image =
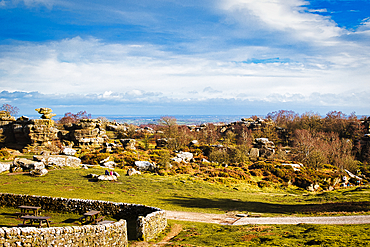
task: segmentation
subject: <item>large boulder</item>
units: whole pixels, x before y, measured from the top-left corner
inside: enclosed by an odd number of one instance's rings
[[[9,163],[0,163],[0,173],[8,171],[10,171],[11,164]]]
[[[117,179],[118,178],[114,175],[101,175],[96,178],[100,181],[116,181]]]
[[[73,149],[68,147],[64,147],[62,150],[62,154],[66,155],[70,155],[71,156],[75,155],[77,151]]]
[[[30,175],[39,177],[41,176],[45,176],[48,172],[45,168],[41,169],[37,169],[30,171]]]
[[[177,157],[182,159],[182,160],[186,162],[190,162],[193,158],[193,154],[189,152],[184,152],[180,151],[177,155]]]
[[[257,148],[251,148],[250,152],[249,156],[250,154],[250,158],[255,159],[257,159],[259,156],[259,149]]]
[[[135,166],[136,166],[138,170],[143,171],[152,171],[156,168],[155,165],[147,161],[135,161]]]
[[[108,162],[104,162],[104,163],[100,165],[107,168],[113,169],[118,165],[113,161],[106,161]]]
[[[23,158],[17,158],[13,161],[13,165],[16,167],[19,167],[23,169],[24,170],[44,169],[45,167],[45,166],[43,162],[35,161]]]
[[[81,165],[81,161],[79,158],[71,156],[61,155],[53,155],[49,156],[34,156],[34,159],[36,159],[40,160],[45,163],[46,166],[63,167],[67,166],[70,167],[78,167]]]

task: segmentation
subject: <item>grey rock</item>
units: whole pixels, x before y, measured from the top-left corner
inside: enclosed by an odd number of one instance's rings
[[[104,163],[103,162],[102,166],[108,168],[113,169],[118,165],[113,161],[109,161]]]
[[[138,170],[143,171],[152,171],[156,168],[155,165],[147,161],[135,161],[135,166],[136,166]]]
[[[10,165],[12,164],[8,163],[0,163],[0,173],[7,171],[10,171]]]
[[[130,168],[130,170],[129,168],[126,175],[129,176],[135,175],[139,175],[142,173],[140,171],[136,171],[134,168]]]
[[[116,181],[117,179],[117,177],[113,175],[101,175],[97,177],[98,180],[103,181]]]
[[[66,155],[70,155],[71,156],[75,155],[77,151],[73,149],[68,147],[64,147],[62,150],[62,154]]]
[[[30,170],[30,175],[40,177],[40,176],[44,176],[49,172],[44,168],[42,169],[35,169],[31,171]]]

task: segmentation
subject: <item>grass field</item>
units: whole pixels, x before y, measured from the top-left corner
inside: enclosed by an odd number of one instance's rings
[[[167,246],[261,246],[369,246],[370,240],[368,233],[370,229],[370,225],[312,225],[308,224],[290,225],[259,225],[237,226],[225,226],[212,224],[176,221],[171,220],[169,223],[169,228],[176,224],[182,227],[180,234],[173,238]],[[157,239],[161,239],[165,233]]]
[[[73,198],[91,199],[142,204],[153,206],[168,210],[188,211],[210,213],[223,213],[227,212],[256,213],[266,216],[286,216],[293,215],[302,216],[325,215],[370,214],[370,187],[354,187],[335,191],[318,193],[310,193],[293,187],[276,189],[272,188],[261,188],[247,184],[226,185],[209,183],[188,175],[170,176],[161,176],[150,174],[144,174],[139,176],[121,176],[116,182],[96,182],[87,178],[88,173],[103,174],[105,170],[100,168],[82,169],[69,169],[51,170],[46,177],[32,177],[27,174],[0,174],[0,192],[5,193],[25,194]],[[169,220],[170,225],[181,224],[183,231],[171,241],[170,246],[297,246],[301,245],[340,246],[367,246],[370,239],[367,234],[370,225],[362,225],[325,226],[317,225],[265,226],[226,226],[188,222],[182,222]],[[51,215],[54,222],[64,223],[71,222],[78,217],[74,215]],[[0,212],[0,219],[9,218],[11,213],[8,208]],[[117,170],[118,174],[125,175],[125,170]],[[1,225],[9,224],[2,221]]]
[[[77,214],[69,213],[61,213],[55,212],[43,211],[40,216],[50,216],[51,220],[50,227],[74,226],[78,226],[82,225],[78,219],[82,216]],[[21,211],[20,210],[16,208],[8,207],[0,207],[0,227],[11,227],[16,226],[21,223],[23,222],[23,220],[19,218],[17,212]],[[115,220],[109,217],[106,217],[107,220]]]
[[[9,173],[0,175],[0,192],[7,193],[38,195],[72,198],[93,199],[119,202],[136,203],[158,207],[167,210],[189,211],[211,213],[222,213],[232,211],[257,213],[266,216],[304,215],[323,215],[337,213],[361,213],[370,211],[370,187],[357,187],[329,192],[317,193],[307,193],[301,190],[290,188],[284,189],[260,188],[246,184],[240,184],[231,186],[209,183],[193,177],[183,175],[177,176],[161,176],[149,174],[145,174],[138,176],[121,176],[116,182],[93,182],[86,177],[89,173],[104,174],[104,169],[98,168],[86,169],[70,169],[52,170],[46,177],[32,177],[27,174],[14,175]],[[117,170],[118,173],[124,174],[124,170]]]

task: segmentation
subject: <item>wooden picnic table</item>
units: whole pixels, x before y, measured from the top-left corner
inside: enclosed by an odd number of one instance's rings
[[[46,223],[47,227],[50,227],[49,219],[52,217],[46,216],[40,216],[24,215],[26,216],[21,216],[21,219],[23,219],[23,223],[22,226],[33,226],[33,223],[38,223],[38,227],[42,228],[43,223]],[[29,221],[29,223],[26,222]]]
[[[100,211],[92,210],[83,214],[83,216],[79,219],[81,223],[86,222],[93,222],[91,223],[95,224],[104,219],[104,216],[102,216],[98,217],[100,213]]]
[[[17,207],[21,209],[21,211],[20,215],[22,216],[27,215],[31,215],[38,216],[39,214],[39,210],[42,208],[39,206],[30,206],[22,205]]]

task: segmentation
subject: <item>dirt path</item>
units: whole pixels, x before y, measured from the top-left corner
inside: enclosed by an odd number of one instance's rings
[[[370,224],[370,215],[348,216],[320,217],[248,217],[241,215],[231,213],[225,214],[216,214],[198,213],[190,212],[170,211],[166,211],[167,217],[169,219],[177,220],[219,224],[226,225],[237,225],[260,224],[298,224],[302,223],[311,224]],[[159,247],[170,243],[171,239],[178,235],[182,230],[182,226],[179,224],[174,224],[166,237],[164,237],[162,241],[156,244],[150,244],[144,241],[129,245],[135,247],[143,247],[152,246]]]
[[[210,214],[202,213],[186,212],[170,211],[166,211],[168,220],[169,219],[200,222],[220,224],[225,225],[236,225],[259,224],[297,224],[301,223],[312,224],[370,224],[370,215],[346,216],[322,217],[239,217],[234,214]]]
[[[169,243],[170,240],[178,235],[182,230],[182,226],[179,224],[174,224],[172,227],[170,232],[165,236],[161,242],[155,244],[151,244],[147,242],[143,241],[130,244],[130,247],[148,247],[146,246],[158,247],[163,246]]]

